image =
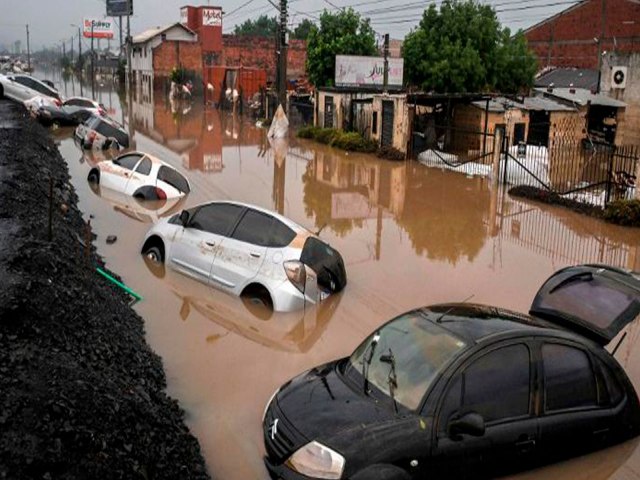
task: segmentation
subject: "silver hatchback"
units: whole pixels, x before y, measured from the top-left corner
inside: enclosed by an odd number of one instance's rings
[[[240,296],[246,296],[278,311],[293,311],[301,308],[307,303],[317,303],[331,294],[341,291],[346,285],[347,280],[343,259],[337,251],[300,225],[274,212],[250,205],[231,201],[217,201],[200,205],[158,222],[146,235],[141,250],[143,254],[180,272],[221,290]]]

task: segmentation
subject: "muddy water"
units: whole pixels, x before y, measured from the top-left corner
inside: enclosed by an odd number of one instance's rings
[[[640,269],[640,232],[609,225],[553,207],[540,207],[492,190],[487,181],[412,163],[393,163],[362,155],[348,154],[295,139],[273,146],[265,138],[266,132],[231,114],[165,102],[144,103],[140,100],[132,104],[130,128],[135,148],[153,153],[176,167],[190,179],[194,192],[181,204],[146,205],[115,194],[89,188],[86,178],[90,166],[104,157],[81,153],[70,137],[71,130],[54,131],[69,166],[84,211],[98,235],[97,244],[109,267],[120,273],[126,283],[145,298],[134,307],[145,318],[148,341],[164,360],[169,393],[180,401],[187,414],[187,422],[200,441],[210,471],[217,479],[266,479],[262,458],[261,418],[266,399],[286,380],[312,366],[349,354],[368,333],[392,316],[419,305],[466,299],[526,311],[538,287],[555,269],[580,262],[600,262],[622,267]],[[139,253],[143,235],[160,216],[207,200],[228,198],[252,203],[280,212],[312,230],[343,253],[350,281],[345,291],[322,306],[293,314],[266,314],[174,272],[150,268]],[[640,467],[638,440],[594,454],[521,475],[526,478],[636,478]],[[640,389],[640,327],[634,326],[617,355]],[[117,243],[108,246],[104,240],[110,233],[118,236]],[[130,111],[117,105],[114,112]]]

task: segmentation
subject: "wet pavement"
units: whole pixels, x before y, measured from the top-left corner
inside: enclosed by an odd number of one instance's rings
[[[97,245],[109,268],[119,273],[127,284],[145,299],[134,307],[146,322],[148,341],[164,361],[170,395],[178,399],[187,413],[187,422],[199,440],[213,477],[231,479],[265,479],[261,419],[266,400],[278,386],[309,367],[349,354],[362,339],[383,322],[408,309],[427,304],[465,300],[527,311],[537,289],[554,270],[576,263],[601,263],[640,270],[640,231],[611,225],[558,208],[527,203],[491,189],[487,180],[426,167],[416,163],[382,161],[371,156],[347,153],[292,138],[285,145],[270,145],[265,132],[240,116],[196,106],[137,98],[130,110],[120,107],[120,97],[107,86],[101,97],[116,119],[126,121],[136,149],[151,153],[171,164],[190,179],[193,191],[182,204],[144,204],[112,193],[91,189],[86,179],[90,166],[104,158],[102,153],[83,154],[73,142],[71,129],[53,131],[68,164],[80,201],[79,206],[98,234]],[[160,216],[212,199],[235,199],[278,211],[315,232],[343,254],[349,279],[346,290],[326,303],[302,312],[285,314],[264,312],[176,273],[148,265],[139,253],[144,234]],[[640,478],[640,439],[624,445],[518,476],[522,478]],[[616,355],[640,391],[640,327],[635,324]],[[106,236],[117,235],[118,242],[107,246]],[[72,87],[63,87],[59,78],[54,80],[67,96]]]

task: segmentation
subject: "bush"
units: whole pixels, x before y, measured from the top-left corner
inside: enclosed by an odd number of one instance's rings
[[[338,133],[337,130],[330,128],[322,128],[317,131],[315,135],[315,139],[319,142],[324,144],[331,145],[334,139]]]
[[[321,143],[345,150],[359,152],[372,153],[377,150],[377,146],[374,141],[366,139],[356,132],[346,132],[330,128],[323,128],[308,126],[300,129],[297,134],[298,138],[314,139]]]
[[[640,227],[640,200],[634,200],[617,200],[608,204],[604,211],[603,218],[607,221],[620,225],[629,226]]]
[[[315,139],[317,132],[320,129],[317,127],[311,126],[307,126],[302,128],[297,132],[297,136],[300,138],[311,139]]]

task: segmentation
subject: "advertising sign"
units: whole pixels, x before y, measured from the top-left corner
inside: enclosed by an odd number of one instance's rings
[[[113,16],[111,17],[133,15],[133,0],[107,0],[106,3],[107,12],[107,16]]]
[[[102,38],[111,39],[114,37],[113,26],[111,19],[99,19],[85,18],[83,21],[83,36],[86,38]]]
[[[184,7],[180,9],[180,23],[184,25],[187,25],[188,23],[188,8],[186,7]]]
[[[202,7],[202,26],[222,26],[222,10],[218,8],[206,8]]]
[[[384,78],[384,57],[378,57],[352,56],[341,55],[337,55],[335,62],[335,86],[371,86],[382,87]],[[402,87],[403,83],[403,58],[388,58],[388,87]]]

